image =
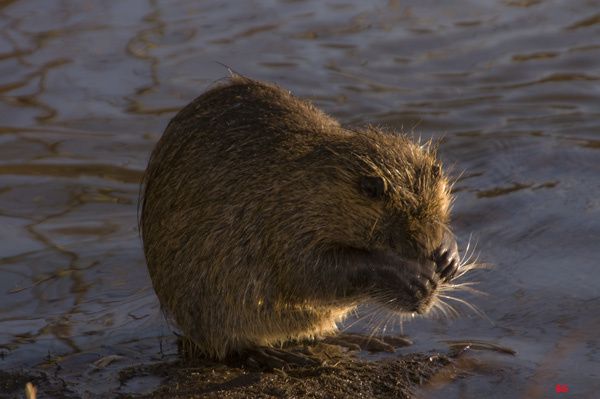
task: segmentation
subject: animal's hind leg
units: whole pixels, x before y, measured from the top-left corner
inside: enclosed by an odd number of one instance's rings
[[[359,334],[346,333],[342,333],[335,336],[326,337],[323,342],[348,348],[351,350],[365,350],[371,352],[387,352],[394,353],[396,348],[412,345],[412,342],[406,338],[398,336],[385,336],[381,338],[376,338],[371,336],[367,336]]]
[[[251,367],[270,370],[275,369],[284,369],[294,367],[310,367],[319,366],[323,363],[315,357],[308,355],[296,350],[281,349],[266,347],[257,347],[248,349],[241,353],[246,364]]]

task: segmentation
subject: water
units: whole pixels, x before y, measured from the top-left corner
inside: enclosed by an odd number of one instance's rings
[[[275,82],[312,101],[345,123],[376,123],[442,140],[439,152],[449,168],[462,177],[456,186],[454,225],[463,249],[471,234],[482,259],[496,267],[475,276],[487,297],[460,296],[477,305],[489,320],[463,308],[465,316],[455,321],[419,320],[403,323],[403,331],[417,342],[410,350],[445,349],[445,339],[481,339],[516,349],[515,358],[491,352],[471,355],[478,363],[466,378],[424,390],[425,397],[553,397],[556,384],[567,384],[572,397],[594,397],[600,389],[600,272],[600,79],[600,2],[527,0],[438,2],[434,1],[281,1],[215,2],[131,0],[127,1],[43,1],[0,1],[0,369],[61,366],[65,378],[81,392],[101,393],[116,386],[100,384],[104,371],[92,363],[117,352],[125,357],[113,363],[149,362],[174,349],[170,329],[164,322],[148,278],[136,226],[138,183],[151,149],[174,112],[227,73],[221,62],[251,77]],[[127,392],[146,389],[142,383],[127,387]],[[387,332],[401,328],[392,322]],[[356,328],[367,332],[365,322]]]

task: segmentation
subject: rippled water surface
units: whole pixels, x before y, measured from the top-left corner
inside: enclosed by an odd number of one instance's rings
[[[101,393],[114,388],[94,361],[118,353],[113,362],[151,361],[174,349],[171,331],[162,318],[147,275],[136,224],[137,187],[150,151],[174,112],[227,73],[221,62],[248,76],[276,82],[315,103],[347,124],[376,123],[441,140],[440,154],[455,175],[463,174],[455,188],[454,227],[464,250],[471,234],[482,259],[496,266],[475,276],[486,296],[459,296],[479,306],[485,318],[456,302],[464,316],[456,320],[417,320],[403,323],[403,329],[417,344],[405,350],[446,350],[442,340],[480,339],[516,349],[514,358],[490,351],[474,355],[468,378],[426,389],[424,397],[457,398],[554,397],[555,384],[567,384],[572,397],[595,397],[600,390],[600,30],[600,2],[524,0],[439,2],[435,1],[249,1],[245,2],[130,0],[126,1],[0,0],[0,369],[60,366],[62,377],[81,392]],[[398,323],[389,323],[387,332],[399,330]],[[365,322],[352,328],[369,331]],[[131,390],[149,389],[146,382]]]

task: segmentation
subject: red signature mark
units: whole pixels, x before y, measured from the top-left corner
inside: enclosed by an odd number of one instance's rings
[[[566,393],[570,390],[569,389],[568,385],[564,384],[556,384],[555,389],[556,393]]]

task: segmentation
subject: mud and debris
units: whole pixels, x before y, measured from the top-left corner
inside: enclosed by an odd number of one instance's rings
[[[345,353],[331,354],[332,350],[325,350],[319,353],[323,360],[323,364],[318,366],[275,369],[271,371],[261,371],[243,366],[227,365],[214,363],[178,361],[168,364],[159,364],[148,367],[134,367],[123,371],[120,375],[123,384],[140,375],[156,375],[163,379],[161,386],[153,392],[142,396],[122,395],[123,398],[249,398],[288,398],[295,397],[318,398],[345,398],[350,397],[373,398],[413,398],[413,389],[427,381],[440,369],[450,364],[449,358],[438,354],[413,354],[375,361],[363,360]]]
[[[312,354],[321,360],[321,365],[303,367],[293,366],[268,371],[249,366],[242,359],[232,360],[226,364],[202,359],[191,360],[180,357],[150,364],[145,363],[124,368],[115,374],[118,383],[113,391],[103,393],[102,397],[133,398],[285,398],[295,397],[312,398],[345,398],[349,397],[372,398],[413,398],[415,389],[428,381],[440,370],[452,369],[452,362],[448,357],[435,353],[426,354],[420,353],[390,356],[377,360],[368,360],[335,345],[318,344],[310,348]],[[25,398],[26,384],[30,383],[36,388],[39,398],[74,398],[96,396],[74,391],[59,377],[60,373],[44,372],[37,370],[33,372],[0,372],[1,398]],[[156,387],[141,394],[140,385],[152,385]]]

